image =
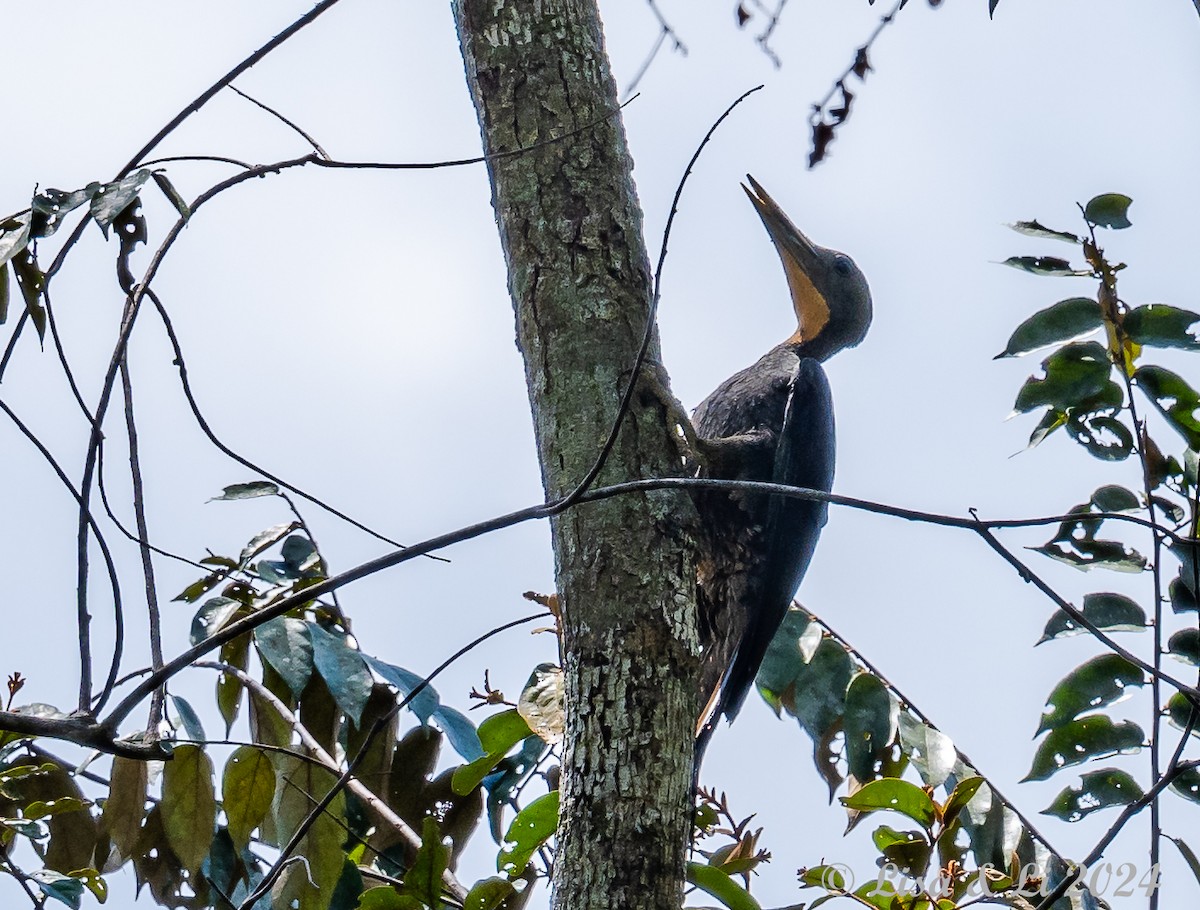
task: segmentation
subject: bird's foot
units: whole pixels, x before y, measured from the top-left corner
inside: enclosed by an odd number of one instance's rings
[[[650,396],[664,408],[668,428],[680,458],[685,465],[701,468],[707,461],[704,442],[697,436],[695,428],[686,410],[668,387],[665,372],[661,364],[648,364],[643,367],[639,381],[639,390]]]

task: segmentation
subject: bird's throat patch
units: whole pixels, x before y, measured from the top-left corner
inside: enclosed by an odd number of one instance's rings
[[[817,290],[806,272],[795,259],[785,254],[781,255],[798,323],[798,328],[792,340],[803,342],[812,341],[824,330],[830,320],[830,308],[824,296]]]

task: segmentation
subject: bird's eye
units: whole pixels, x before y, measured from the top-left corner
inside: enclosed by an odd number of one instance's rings
[[[834,268],[837,273],[844,276],[848,276],[851,272],[853,267],[851,260],[846,255],[838,255],[834,262]]]

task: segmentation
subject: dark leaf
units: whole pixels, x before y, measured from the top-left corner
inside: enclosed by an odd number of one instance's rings
[[[1030,771],[1023,780],[1045,780],[1061,769],[1080,764],[1091,759],[1107,757],[1118,754],[1130,754],[1140,751],[1146,736],[1139,726],[1127,721],[1116,725],[1107,715],[1089,715],[1070,722],[1051,731],[1039,746]]]
[[[426,725],[441,703],[437,691],[430,685],[423,685],[424,678],[413,672],[367,655],[363,655],[368,666],[386,682],[394,687],[406,698],[416,691],[407,707]]]
[[[480,737],[474,724],[461,712],[449,706],[440,705],[432,716],[444,733],[452,748],[467,762],[471,762],[485,755]]]
[[[857,49],[854,61],[851,68],[854,75],[861,79],[865,79],[867,73],[873,70],[868,60],[867,49],[866,45]]]
[[[1106,592],[1085,595],[1082,612],[1087,619],[1106,632],[1121,631],[1142,631],[1147,625],[1146,613],[1136,602],[1124,595]],[[1088,630],[1078,624],[1066,613],[1060,610],[1049,621],[1038,644],[1055,639],[1080,634]]]
[[[1200,397],[1182,377],[1164,368],[1152,365],[1139,368],[1134,375],[1133,380],[1193,450],[1200,448],[1200,420],[1197,415],[1200,410]]]
[[[989,19],[994,15],[995,10],[998,6],[1000,0],[989,0]]]
[[[1047,227],[1034,220],[1017,222],[1007,225],[1013,230],[1024,235],[1041,238],[1061,240],[1065,242],[1077,244],[1081,242],[1079,237],[1073,233],[1055,230]]]
[[[1115,703],[1128,696],[1130,687],[1144,685],[1145,679],[1143,671],[1120,655],[1110,653],[1096,657],[1079,666],[1058,683],[1052,691],[1047,702],[1048,711],[1043,714],[1036,735],[1048,730],[1059,728],[1072,721],[1084,712]]]
[[[179,594],[171,600],[189,603],[194,602],[218,584],[226,576],[222,573],[213,573],[189,585]]]
[[[1200,630],[1192,627],[1175,632],[1170,638],[1168,644],[1168,651],[1179,660],[1194,666],[1200,666]]]
[[[296,570],[301,571],[311,568],[308,562],[316,556],[316,549],[311,540],[303,535],[292,535],[286,539],[280,551],[284,562]]]
[[[205,742],[207,738],[198,714],[188,701],[180,696],[172,694],[170,697],[184,731],[189,739],[195,742]]]
[[[1111,365],[1104,347],[1096,342],[1075,342],[1060,348],[1043,361],[1042,366],[1045,376],[1041,378],[1031,377],[1020,390],[1014,408],[1023,413],[1045,406],[1063,410],[1082,406],[1085,401],[1104,394],[1110,386],[1115,386],[1110,377]],[[1117,386],[1118,401],[1122,400],[1120,390]]]
[[[1072,414],[1066,425],[1068,432],[1076,442],[1084,446],[1093,457],[1107,461],[1119,461],[1128,458],[1133,448],[1133,436],[1129,429],[1117,418],[1098,414]]]
[[[808,165],[810,169],[825,158],[828,147],[835,137],[834,127],[823,119],[814,123],[812,127],[812,148],[809,155]]]
[[[1076,340],[1100,328],[1103,323],[1100,306],[1094,298],[1074,297],[1062,300],[1026,319],[1014,331],[1005,348],[995,359],[1022,355],[1046,346]]]
[[[468,893],[464,905],[464,910],[495,910],[502,904],[504,900],[516,893],[512,883],[505,878],[495,877],[490,877],[477,882]]]
[[[233,501],[274,495],[278,495],[279,489],[276,484],[263,481],[258,481],[240,484],[236,484],[224,487],[221,494],[207,501]]]
[[[415,897],[427,906],[432,908],[441,907],[442,877],[447,868],[450,853],[442,841],[441,832],[436,819],[427,816],[423,822],[421,845],[411,866],[404,875],[405,892]]]
[[[1091,199],[1084,208],[1084,217],[1088,222],[1097,226],[1115,229],[1129,228],[1131,224],[1127,216],[1128,210],[1132,202],[1131,198],[1125,195],[1117,193],[1110,193],[1097,196]]]
[[[0,263],[0,324],[7,322],[10,300],[10,289],[9,268],[7,263]]]
[[[1014,256],[1006,259],[1001,264],[1037,275],[1058,277],[1087,276],[1092,275],[1089,269],[1074,269],[1068,260],[1056,257]]]
[[[1123,486],[1112,484],[1099,487],[1093,492],[1091,501],[1099,511],[1112,513],[1135,512],[1141,509],[1141,502],[1137,495]]]
[[[43,869],[33,873],[31,877],[45,895],[76,910],[81,907],[81,900],[84,888],[83,882],[76,878],[48,869]]]
[[[1141,345],[1188,350],[1200,350],[1200,314],[1187,310],[1161,304],[1152,304],[1134,308],[1124,318],[1123,327],[1131,340]]]
[[[216,596],[205,601],[193,618],[190,634],[190,642],[194,646],[210,637],[230,622],[238,611],[243,609],[243,604],[236,600],[222,596]]]
[[[1118,541],[1086,539],[1069,541],[1055,540],[1033,550],[1084,571],[1098,567],[1124,572],[1140,572],[1146,568],[1146,559],[1140,553]]]
[[[1168,839],[1175,843],[1180,852],[1187,864],[1198,884],[1200,884],[1200,859],[1187,843],[1180,839],[1167,835]]]
[[[171,203],[185,222],[190,218],[191,211],[188,205],[181,195],[170,181],[164,171],[153,171],[152,176],[156,184]]]
[[[113,759],[108,795],[104,805],[101,824],[111,843],[123,859],[131,857],[138,839],[146,808],[148,777],[147,762],[117,757]]]
[[[1173,611],[1177,614],[1187,612],[1200,612],[1200,603],[1190,589],[1190,585],[1184,583],[1182,579],[1178,577],[1171,581],[1168,589]]]
[[[47,323],[47,314],[40,298],[45,285],[45,278],[29,248],[25,247],[17,252],[11,260],[12,268],[24,301],[26,310],[38,333],[39,341],[44,340]]]
[[[1144,791],[1128,773],[1119,769],[1108,768],[1100,771],[1083,774],[1079,788],[1069,787],[1060,792],[1053,802],[1041,813],[1054,816],[1069,822],[1077,822],[1093,812],[1110,807],[1127,805],[1144,796]]]
[[[1166,714],[1172,725],[1182,730],[1188,728],[1193,710],[1192,702],[1182,693],[1176,691],[1168,700]],[[1192,730],[1191,735],[1200,736],[1200,724],[1192,723]]]
[[[1030,436],[1027,448],[1033,448],[1038,445],[1053,432],[1067,423],[1067,414],[1063,411],[1052,408],[1046,411]]]
[[[847,760],[850,775],[860,782],[870,781],[875,775],[876,763],[888,750],[896,732],[896,721],[890,694],[879,678],[867,673],[861,673],[851,680],[845,696],[845,713],[843,721],[846,744]]]
[[[1176,793],[1193,802],[1200,803],[1200,769],[1193,767],[1182,772],[1174,778],[1170,786]]]
[[[35,195],[32,202],[33,219],[31,225],[33,237],[47,237],[56,232],[61,225],[63,217],[71,211],[90,201],[101,186],[98,182],[94,182],[82,189],[69,192],[51,188],[40,192]]]
[[[213,771],[212,762],[200,746],[184,744],[176,747],[171,761],[165,763],[163,773],[162,820],[167,842],[186,870],[194,874],[198,873],[202,862],[208,854],[214,831],[216,807],[212,775]]]

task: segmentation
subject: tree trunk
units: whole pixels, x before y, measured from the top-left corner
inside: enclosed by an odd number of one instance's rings
[[[467,74],[488,155],[528,148],[598,121],[598,125],[529,153],[490,162],[493,201],[506,260],[546,496],[554,499],[567,493],[587,474],[608,436],[649,317],[650,275],[628,154],[594,0],[455,0],[454,7]],[[697,709],[698,643],[695,604],[698,521],[687,496],[670,493],[622,497],[569,509],[552,522],[558,588],[563,604],[567,719],[562,780],[562,807],[553,879],[555,908],[677,908],[681,905],[685,850],[691,834],[692,745]],[[660,393],[639,393],[598,483],[681,473],[679,452]],[[659,362],[656,334],[650,360]]]

